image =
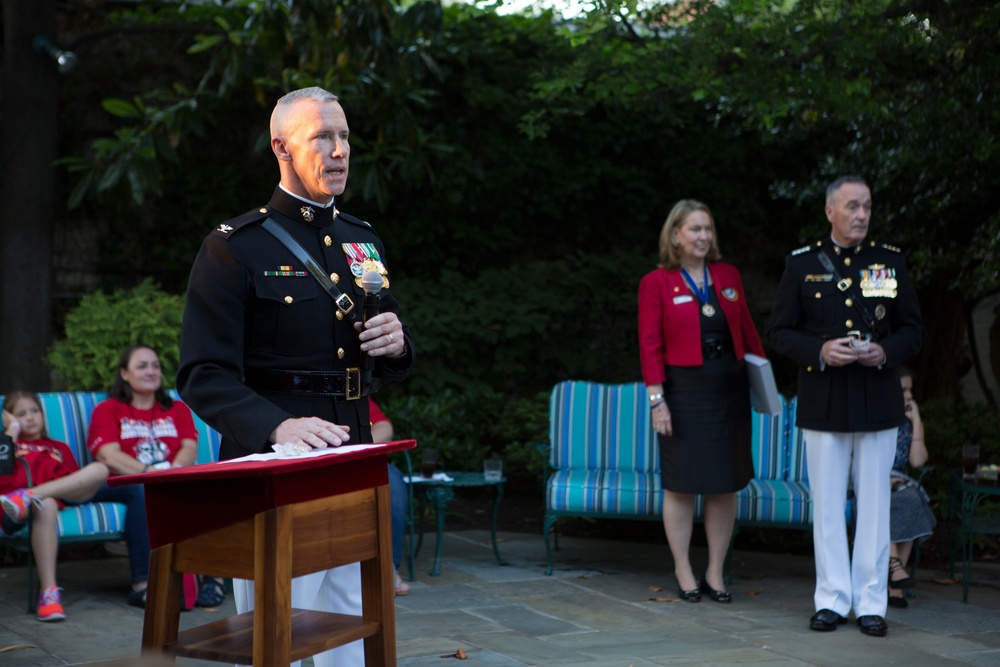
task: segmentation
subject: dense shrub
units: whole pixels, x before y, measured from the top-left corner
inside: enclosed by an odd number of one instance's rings
[[[163,369],[163,382],[165,387],[172,387],[178,363],[180,334],[184,303],[183,296],[169,294],[160,290],[152,280],[147,278],[134,288],[127,290],[117,290],[110,294],[99,292],[84,297],[76,308],[67,313],[65,324],[65,337],[53,344],[47,359],[54,376],[54,389],[74,391],[104,391],[112,382],[120,353],[127,346],[138,343],[148,345],[157,350]]]

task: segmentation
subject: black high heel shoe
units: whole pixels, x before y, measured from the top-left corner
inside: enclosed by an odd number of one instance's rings
[[[890,557],[889,562],[889,578],[888,587],[895,589],[907,589],[916,586],[916,579],[908,572],[900,559],[896,557]],[[907,576],[894,580],[892,577],[899,570]]]
[[[679,598],[684,601],[694,603],[701,602],[702,594],[700,589],[684,590],[678,585]]]
[[[705,593],[713,601],[720,603],[731,603],[732,598],[729,592],[724,590],[714,590],[708,583],[704,576],[703,576],[699,584],[701,592]]]

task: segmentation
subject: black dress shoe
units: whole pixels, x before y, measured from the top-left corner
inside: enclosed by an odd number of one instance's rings
[[[861,632],[869,636],[884,637],[887,635],[887,625],[883,617],[874,615],[864,615],[856,619]]]
[[[706,578],[703,576],[699,584],[700,590],[708,596],[712,600],[719,603],[731,603],[732,599],[730,593],[724,590],[715,590],[708,584]]]
[[[898,597],[889,595],[888,600],[888,605],[895,608],[904,609],[908,608],[908,602],[905,597]]]
[[[683,590],[679,585],[678,590],[680,599],[687,602],[696,603],[701,601],[701,592],[699,589]]]
[[[825,632],[836,630],[838,625],[846,624],[847,620],[846,618],[829,609],[821,609],[814,614],[810,620],[810,630]]]

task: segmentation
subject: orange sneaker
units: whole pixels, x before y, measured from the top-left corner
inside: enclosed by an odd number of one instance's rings
[[[32,504],[41,507],[41,500],[35,497],[33,493],[30,489],[24,488],[5,495],[0,495],[0,505],[9,518],[16,523],[23,523],[28,518]]]
[[[60,588],[53,586],[42,591],[39,595],[37,613],[37,620],[45,622],[58,621],[66,618],[61,602]]]

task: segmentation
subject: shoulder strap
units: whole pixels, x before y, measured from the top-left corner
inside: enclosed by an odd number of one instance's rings
[[[852,288],[852,280],[841,278],[829,257],[823,250],[819,250],[818,258],[823,266],[834,278],[837,282],[838,289],[845,293],[850,297],[853,304],[860,312],[864,321],[871,331],[874,338],[877,338],[878,330],[876,320],[871,316],[859,297]]]
[[[357,319],[357,313],[354,309],[354,303],[348,296],[340,291],[326,273],[315,260],[288,232],[269,217],[259,224],[291,252],[307,269],[312,276],[330,296],[339,310],[353,321]]]

